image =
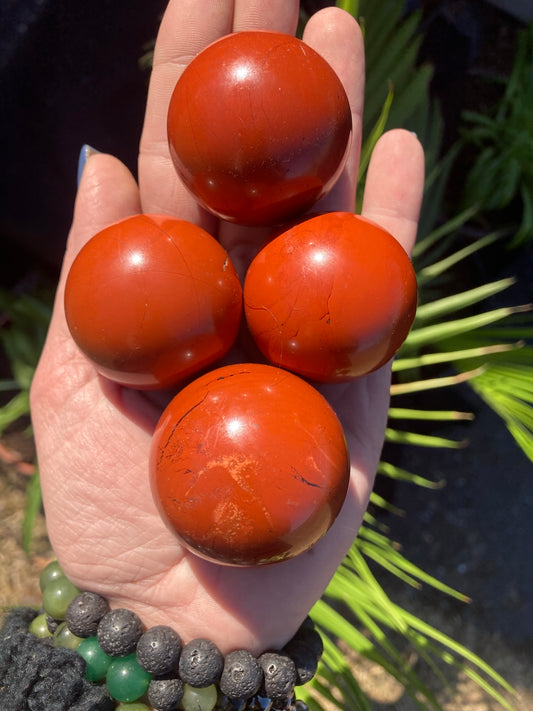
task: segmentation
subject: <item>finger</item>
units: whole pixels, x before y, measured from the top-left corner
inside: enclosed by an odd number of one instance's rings
[[[304,41],[312,47],[327,60],[342,81],[351,106],[353,129],[350,150],[345,169],[341,177],[330,193],[316,205],[316,209],[325,211],[334,210],[342,210],[353,211],[355,206],[355,197],[361,141],[365,78],[365,66],[363,37],[359,26],[351,14],[338,8],[332,7],[323,10],[312,16],[306,26],[303,37]]]
[[[82,379],[91,368],[71,341],[64,313],[63,299],[65,282],[72,262],[82,247],[91,237],[109,224],[140,211],[140,205],[137,185],[129,170],[114,157],[102,154],[95,154],[88,159],[82,175],[75,204],[73,221],[67,244],[55,300],[54,308],[45,346],[34,382],[38,386],[41,377],[46,381],[61,364],[71,372],[78,369]],[[68,383],[68,378],[62,377],[61,383]]]
[[[166,11],[157,37],[144,126],[141,141],[139,163],[139,177],[143,211],[177,215],[210,229],[213,222],[196,203],[178,179],[172,164],[168,148],[166,123],[169,101],[175,85],[184,69],[194,56],[207,45],[234,30],[255,29],[269,29],[288,32],[294,31],[296,25],[298,4],[295,0],[271,0],[267,3],[262,0],[218,0],[171,0]]]
[[[236,0],[233,25],[233,31],[269,29],[271,31],[293,34],[297,28],[299,4],[298,0],[270,0],[266,2],[262,0]]]
[[[233,0],[218,2],[211,0],[170,0],[161,23],[156,42],[144,124],[140,143],[139,176],[142,210],[148,213],[174,214],[208,228],[204,214],[178,179],[171,161],[168,147],[166,126],[169,101],[176,82],[186,66],[202,48],[231,31],[233,16]]]
[[[415,242],[424,184],[424,155],[422,146],[414,134],[401,129],[386,132],[379,140],[373,152],[369,166],[366,181],[362,212],[363,216],[374,221],[393,234],[410,255]]]

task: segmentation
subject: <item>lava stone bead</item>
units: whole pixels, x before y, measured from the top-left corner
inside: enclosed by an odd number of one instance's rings
[[[297,643],[301,643],[310,648],[317,660],[322,656],[324,647],[322,638],[319,632],[314,627],[308,626],[304,623],[299,629],[291,642]]]
[[[218,682],[222,674],[224,662],[224,657],[216,645],[210,640],[200,638],[191,641],[183,647],[179,662],[179,676],[185,683],[193,687],[206,687]]]
[[[261,694],[270,698],[274,701],[281,701],[292,695],[297,679],[297,674],[296,667],[290,656],[282,652],[265,652],[257,659],[263,670],[264,679],[262,687]]]
[[[109,606],[105,598],[95,593],[89,592],[82,592],[72,600],[67,609],[65,620],[70,631],[77,636],[85,638],[91,637],[96,635],[99,623],[102,619],[109,611]]]
[[[98,625],[97,632],[98,643],[103,650],[107,654],[111,656],[125,656],[135,652],[137,644],[143,632],[142,622],[138,616],[130,610],[119,608],[106,613]]]
[[[233,699],[248,699],[258,692],[263,679],[263,674],[261,666],[256,658],[249,652],[245,650],[237,650],[226,655],[222,675],[220,679],[220,689],[223,694]]]
[[[137,659],[140,665],[147,671],[156,676],[163,676],[177,669],[180,656],[182,649],[182,642],[180,636],[169,626],[160,625],[151,628],[145,632],[140,638],[137,645]]]
[[[288,654],[295,664],[297,675],[295,685],[298,686],[306,684],[313,678],[316,673],[318,665],[318,659],[313,650],[302,642],[295,640],[288,643],[285,647],[283,651]]]
[[[148,687],[147,698],[151,706],[157,711],[175,711],[183,698],[184,690],[184,685],[180,678],[171,678],[169,679],[153,679]]]
[[[52,634],[54,634],[58,627],[60,623],[61,622],[47,615],[46,616],[45,618],[48,631]]]

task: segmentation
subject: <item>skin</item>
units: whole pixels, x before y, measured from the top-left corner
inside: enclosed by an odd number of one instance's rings
[[[293,33],[297,25],[298,3],[293,0],[170,0],[158,37],[139,156],[139,185],[124,165],[111,155],[95,154],[88,159],[81,179],[48,338],[32,385],[31,404],[49,536],[59,561],[68,577],[80,587],[107,596],[112,606],[136,610],[146,626],[170,623],[186,641],[204,635],[217,643],[223,652],[242,647],[255,653],[284,644],[290,638],[327,585],[355,537],[366,508],[382,446],[389,399],[390,365],[352,383],[321,387],[343,423],[351,454],[351,484],[344,508],[329,533],[308,552],[288,562],[259,568],[232,568],[205,562],[183,550],[159,518],[149,489],[148,454],[153,430],[169,393],[143,393],[113,385],[98,376],[71,340],[64,318],[63,289],[69,266],[84,242],[109,223],[140,211],[169,214],[196,222],[214,234],[228,250],[241,275],[265,236],[264,230],[221,224],[198,208],[177,179],[169,157],[166,135],[166,112],[171,92],[183,68],[204,45],[232,31],[261,28]],[[374,149],[365,190],[363,214],[389,230],[410,253],[415,239],[424,175],[423,151],[415,136],[400,129],[385,134]],[[317,13],[309,22],[304,39],[331,63],[346,87],[353,111],[354,135],[351,155],[341,180],[318,207],[325,210],[353,210],[360,141],[364,78],[363,40],[355,19],[340,9],[328,8]],[[229,360],[239,361],[250,357],[236,347]]]

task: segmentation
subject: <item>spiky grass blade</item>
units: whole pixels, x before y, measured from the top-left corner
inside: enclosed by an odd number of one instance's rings
[[[515,365],[511,366],[504,366],[490,365],[483,375],[480,382],[473,386],[476,393],[502,418],[511,434],[528,458],[533,462],[533,367]]]
[[[447,249],[447,245],[443,238],[453,234],[461,227],[469,221],[480,209],[476,206],[470,206],[441,225],[428,233],[422,233],[424,236],[415,243],[413,250],[413,258],[418,262],[424,253],[426,253],[433,247],[439,244],[443,245],[443,250]],[[432,251],[432,257],[434,260],[434,254]]]
[[[365,175],[369,164],[371,155],[378,140],[384,132],[388,119],[393,100],[394,94],[392,85],[389,85],[389,89],[379,116],[375,125],[370,134],[364,143],[361,152],[359,168],[359,184],[362,184]]]
[[[359,0],[337,0],[336,6],[350,13],[355,17],[357,17],[359,13]]]
[[[402,431],[387,427],[385,434],[385,441],[398,444],[407,444],[413,446],[440,448],[459,449],[465,447],[467,443],[467,440],[457,441],[431,435],[426,435],[414,432],[410,432]]]
[[[26,491],[26,498],[23,524],[22,537],[23,549],[28,556],[31,552],[31,549],[34,536],[35,525],[41,510],[42,504],[42,493],[40,483],[40,477],[37,469],[29,480]]]
[[[516,283],[516,278],[507,278],[485,284],[481,286],[463,291],[459,293],[448,295],[433,301],[419,305],[416,314],[415,324],[419,324],[420,322],[429,321],[448,316],[456,311],[470,307],[495,295],[507,289]]]
[[[433,489],[441,489],[444,484],[443,480],[434,481],[408,471],[398,466],[382,460],[378,463],[378,473],[394,480],[408,482],[424,488]]]
[[[463,334],[468,334],[473,330],[505,319],[509,316],[530,310],[530,305],[503,307],[461,319],[449,320],[434,324],[413,329],[408,336],[402,347],[401,353],[427,346],[434,345],[438,342]]]
[[[441,709],[435,697],[405,662],[405,656],[390,640],[386,629],[403,637],[440,677],[439,667],[442,662],[460,670],[478,683],[482,689],[508,709],[513,709],[500,692],[512,693],[512,688],[500,675],[478,656],[451,638],[392,602],[388,597],[365,561],[366,550],[375,555],[381,567],[380,550],[387,551],[387,567],[396,575],[394,564],[401,570],[401,577],[439,587],[442,591],[464,600],[465,596],[445,586],[406,560],[387,538],[365,527],[326,591],[326,597],[312,609],[316,620],[333,637],[343,640],[358,653],[379,664],[403,684],[407,691],[419,704],[421,708]],[[360,632],[331,606],[345,605],[367,632]]]
[[[446,273],[459,263],[472,255],[502,238],[506,233],[502,231],[495,231],[480,238],[459,250],[433,263],[418,270],[417,274],[417,278],[419,285],[423,285],[436,278]]]
[[[391,406],[388,412],[389,419],[413,420],[431,422],[455,421],[464,420],[473,420],[473,413],[448,410],[421,410],[409,408],[403,408]]]
[[[407,370],[418,369],[425,366],[443,365],[450,363],[457,364],[460,360],[484,359],[492,355],[518,349],[524,346],[523,342],[512,343],[482,346],[468,349],[435,352],[413,357],[400,357],[395,360],[392,365],[393,372],[398,372]]]
[[[5,405],[0,408],[0,435],[12,424],[29,413],[29,394],[27,390],[21,390],[8,401]]]
[[[388,568],[394,575],[398,575],[398,571],[409,578],[409,584],[414,587],[421,587],[420,583],[424,583],[445,594],[466,603],[471,601],[468,596],[450,587],[411,562],[401,554],[399,547],[386,536],[366,526],[362,526],[359,534],[359,538],[356,545],[365,556],[376,560],[376,554],[387,558]]]
[[[410,382],[396,383],[392,384],[390,388],[391,395],[402,395],[425,391],[445,387],[450,387],[468,381],[481,375],[484,371],[484,367],[480,367],[470,371],[448,376],[418,380]]]

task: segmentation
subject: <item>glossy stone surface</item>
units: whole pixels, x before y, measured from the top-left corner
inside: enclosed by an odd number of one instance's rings
[[[114,658],[108,669],[106,677],[106,683],[110,694],[117,700],[123,702],[130,702],[137,701],[147,690],[151,680],[151,675],[147,672],[138,664],[135,653],[127,656]]]
[[[56,620],[64,620],[68,606],[73,599],[80,593],[79,589],[64,576],[54,577],[43,589],[43,608],[48,615]]]
[[[195,224],[166,216],[141,214],[115,222],[93,236],[81,249],[70,268],[65,288],[65,316],[73,339],[102,375],[123,385],[143,389],[168,388],[200,371],[224,355],[231,346],[239,328],[242,309],[242,291],[238,276],[227,253],[216,239]]]
[[[244,303],[247,324],[256,344],[268,361],[314,381],[323,382],[345,382],[364,375],[382,366],[392,358],[407,337],[416,313],[417,301],[417,285],[415,273],[408,255],[394,236],[368,220],[349,212],[332,212],[319,215],[295,225],[268,243],[255,257],[247,272],[244,287]]]
[[[349,146],[352,126],[350,106],[342,84],[331,66],[316,52],[301,40],[286,34],[261,31],[233,33],[214,42],[195,57],[181,74],[171,98],[168,115],[168,130],[170,153],[179,176],[200,203],[210,211],[228,221],[252,225],[280,223],[304,211],[330,190],[342,171]]]
[[[104,680],[113,658],[105,653],[100,646],[96,636],[84,639],[78,646],[76,650],[79,655],[84,659],[86,663],[85,678],[93,682],[98,682]]]
[[[67,648],[75,651],[83,639],[76,635],[70,630],[65,622],[61,622],[58,626],[54,633],[54,646]]]
[[[201,688],[195,688],[187,684],[184,686],[184,692],[181,703],[182,707],[184,711],[212,711],[216,705],[218,693],[215,686],[213,685]]]
[[[42,613],[44,614],[37,615],[31,622],[29,626],[29,631],[37,637],[41,639],[45,638],[52,637],[52,633],[50,631],[48,627],[47,621],[47,617],[46,613]]]
[[[57,560],[53,560],[45,566],[40,576],[39,581],[41,592],[43,592],[48,583],[55,579],[59,577],[64,577],[64,573],[62,569]]]
[[[332,408],[317,390],[295,375],[271,366],[251,363],[223,367],[202,376],[182,390],[171,402],[163,414],[154,434],[150,465],[153,494],[163,517],[185,545],[200,556],[222,563],[247,566],[270,563],[290,558],[306,550],[324,535],[336,518],[346,495],[349,477],[349,457],[342,427]]]

